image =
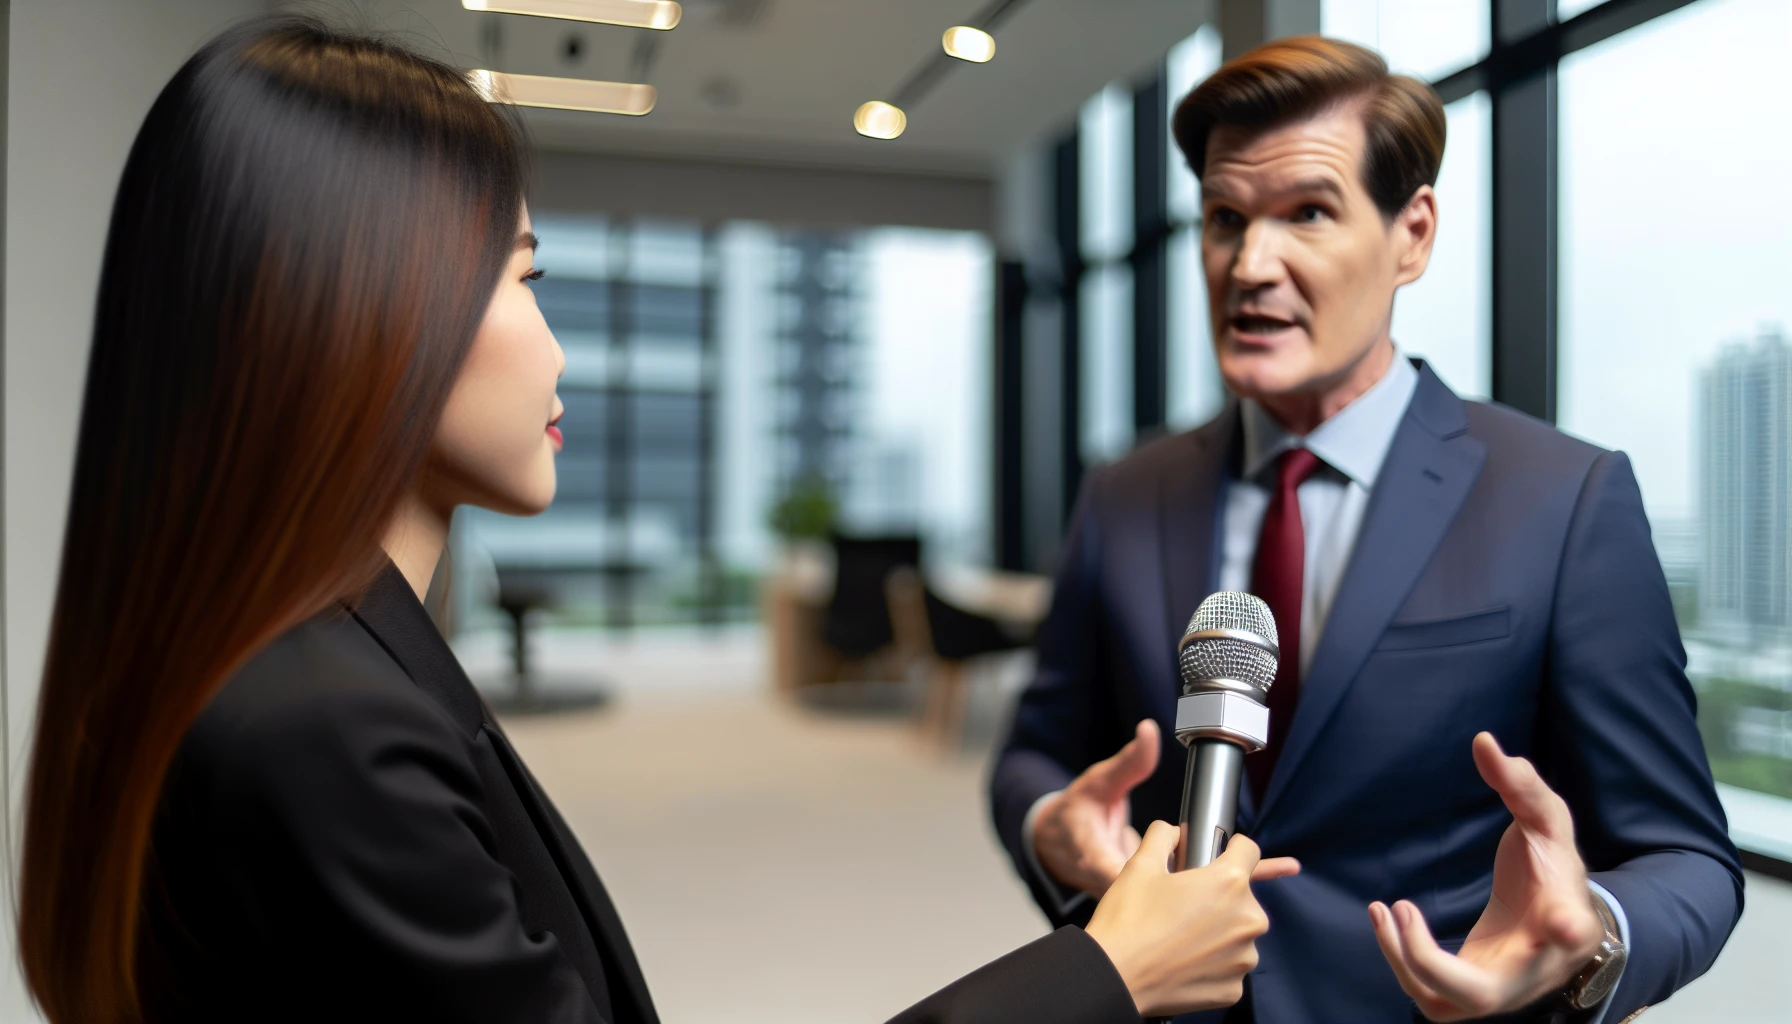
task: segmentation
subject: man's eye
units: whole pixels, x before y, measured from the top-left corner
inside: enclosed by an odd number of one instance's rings
[[[1308,204],[1301,207],[1297,213],[1296,220],[1302,223],[1315,223],[1325,216],[1326,212],[1322,207],[1312,204]]]
[[[1233,228],[1239,226],[1242,222],[1242,217],[1234,210],[1223,208],[1213,210],[1208,219],[1214,226],[1224,228]]]

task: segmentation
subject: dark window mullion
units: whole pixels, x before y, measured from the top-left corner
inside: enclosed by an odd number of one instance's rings
[[[1060,294],[1059,381],[1059,429],[1061,504],[1066,516],[1075,503],[1083,473],[1081,450],[1082,403],[1080,391],[1081,355],[1080,293],[1085,267],[1081,253],[1079,135],[1074,129],[1056,145],[1053,155],[1053,193],[1055,233],[1062,285]]]
[[[1507,78],[1504,46],[1516,33],[1545,30],[1553,18],[1554,0],[1494,0],[1492,10],[1495,50],[1489,57],[1492,110],[1492,299],[1492,398],[1552,423],[1557,409],[1557,112],[1555,63]]]
[[[996,290],[992,380],[994,385],[993,420],[994,454],[994,555],[998,569],[1021,571],[1028,567],[1026,550],[1024,361],[1026,312],[1029,294],[1025,263],[1017,260],[1000,260],[996,266]]]
[[[634,622],[632,578],[627,568],[630,507],[633,495],[633,433],[630,422],[632,408],[629,367],[634,330],[630,251],[635,224],[624,220],[614,226],[609,237],[611,265],[607,281],[609,289],[609,340],[605,395],[606,415],[605,504],[608,538],[604,559],[607,623],[613,628],[628,629]]]
[[[1158,431],[1165,425],[1167,405],[1168,292],[1167,247],[1169,233],[1167,185],[1168,147],[1168,98],[1167,71],[1161,70],[1154,80],[1137,90],[1133,98],[1133,177],[1134,245],[1129,259],[1133,274],[1133,423],[1135,434],[1142,437]]]

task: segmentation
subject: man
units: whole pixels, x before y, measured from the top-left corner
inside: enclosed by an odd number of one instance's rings
[[[1512,411],[1457,398],[1422,361],[1401,358],[1389,336],[1394,292],[1424,273],[1434,238],[1445,119],[1436,95],[1363,48],[1310,36],[1273,42],[1226,64],[1177,107],[1175,137],[1202,183],[1203,260],[1218,366],[1236,401],[1205,427],[1156,442],[1088,477],[1068,537],[1038,664],[990,783],[994,818],[1003,841],[1054,924],[1076,919],[1116,875],[1146,822],[1177,816],[1185,753],[1172,737],[1176,643],[1200,599],[1218,589],[1256,592],[1275,613],[1282,647],[1267,750],[1248,757],[1237,822],[1268,854],[1297,856],[1305,871],[1258,893],[1272,923],[1240,1005],[1187,1020],[1303,1024],[1372,1021],[1457,1020],[1496,1015],[1616,1023],[1704,972],[1740,914],[1742,877],[1703,753],[1670,600],[1628,461]]]

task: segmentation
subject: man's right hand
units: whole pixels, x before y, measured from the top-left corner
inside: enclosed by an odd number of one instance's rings
[[[1090,767],[1041,807],[1034,823],[1033,841],[1039,864],[1056,882],[1099,898],[1107,891],[1141,843],[1140,834],[1131,826],[1128,793],[1154,773],[1160,756],[1161,740],[1157,722],[1147,718],[1138,724],[1134,738],[1113,756]]]
[[[1261,860],[1258,846],[1246,836],[1233,836],[1223,853],[1207,866],[1176,873],[1169,866],[1181,834],[1178,827],[1159,820],[1150,826],[1135,856],[1127,863],[1097,907],[1086,931],[1105,950],[1145,1018],[1232,1005],[1241,998],[1243,977],[1259,962],[1254,940],[1265,933],[1270,922],[1251,891],[1251,883],[1298,874],[1299,863],[1286,857]]]

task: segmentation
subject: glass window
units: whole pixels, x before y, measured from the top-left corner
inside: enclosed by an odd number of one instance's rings
[[[1171,48],[1166,61],[1166,77],[1169,113],[1172,123],[1177,104],[1222,63],[1222,43],[1218,29],[1204,24],[1199,30]],[[1173,133],[1168,136],[1167,208],[1171,223],[1187,223],[1198,219],[1200,208],[1197,180],[1176,144]]]
[[[1130,264],[1112,264],[1088,271],[1080,281],[1080,354],[1081,450],[1086,463],[1109,462],[1128,451],[1133,437],[1133,278]]]
[[[1606,2],[1606,0],[1557,0],[1557,21],[1567,21],[1574,16]]]
[[[456,588],[456,622],[477,632],[500,621],[488,603],[495,573],[548,570],[556,581],[555,627],[650,626],[751,617],[754,578],[779,551],[773,512],[795,501],[805,521],[828,515],[845,531],[920,531],[931,560],[958,565],[988,561],[993,251],[980,233],[894,229],[825,231],[736,222],[707,231],[694,224],[571,217],[541,210],[535,220],[546,278],[533,284],[541,310],[567,355],[559,393],[566,406],[556,501],[541,517],[515,518],[469,508],[458,518],[456,557],[469,585]]]
[[[863,246],[865,348],[860,386],[854,397],[855,465],[849,476],[846,506],[856,528],[920,529],[930,562],[983,564],[989,557],[990,512],[992,289],[995,254],[986,236],[971,232],[886,228],[866,232]]]
[[[1170,238],[1167,256],[1169,336],[1168,340],[1167,425],[1174,431],[1202,424],[1219,413],[1226,397],[1213,350],[1205,284],[1200,259],[1200,229],[1194,226],[1178,228]]]
[[[1792,124],[1792,64],[1784,60],[1783,41],[1792,35],[1792,6],[1778,0],[1703,0],[1562,60],[1560,74],[1561,313],[1559,421],[1565,429],[1631,454],[1680,619],[1706,743],[1737,840],[1766,854],[1792,859],[1792,642],[1792,287],[1792,209],[1778,195],[1792,175],[1792,134],[1769,126]]]
[[[1079,193],[1081,249],[1086,260],[1101,261],[1124,257],[1133,244],[1133,167],[1132,94],[1119,84],[1111,84],[1084,103],[1079,116]]]
[[[1392,336],[1406,353],[1425,357],[1446,383],[1465,397],[1485,398],[1491,395],[1491,218],[1490,103],[1485,93],[1477,93],[1447,106],[1447,143],[1438,181],[1439,229],[1430,264],[1422,278],[1400,290],[1395,300]]]
[[[1326,35],[1355,42],[1381,52],[1393,71],[1410,74],[1425,80],[1436,80],[1478,61],[1488,54],[1490,34],[1489,0],[1324,0],[1321,13],[1322,32]]]
[[[627,237],[627,257],[629,274],[633,280],[654,284],[695,286],[703,281],[705,264],[702,229],[696,224],[644,221],[637,223]]]

